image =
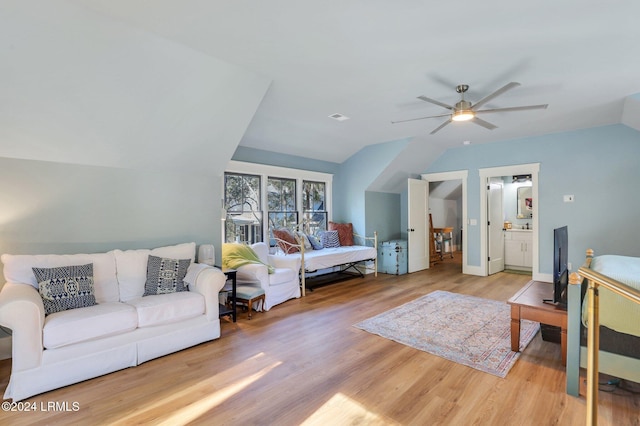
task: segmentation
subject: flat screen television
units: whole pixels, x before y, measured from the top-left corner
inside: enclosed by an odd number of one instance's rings
[[[554,288],[553,303],[566,307],[567,301],[567,290],[569,273],[568,266],[568,233],[567,226],[554,229],[553,275],[553,284]]]

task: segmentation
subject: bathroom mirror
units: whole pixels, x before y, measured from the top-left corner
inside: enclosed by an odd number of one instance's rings
[[[517,188],[517,219],[523,219],[532,218],[533,205],[532,194],[532,187],[528,186],[525,186]]]

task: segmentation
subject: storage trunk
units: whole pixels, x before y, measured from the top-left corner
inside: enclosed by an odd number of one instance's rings
[[[390,241],[380,243],[378,257],[378,268],[379,272],[389,274],[399,275],[407,273],[407,240],[392,240]]]

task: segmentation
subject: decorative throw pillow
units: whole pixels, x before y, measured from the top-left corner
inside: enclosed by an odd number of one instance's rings
[[[341,246],[354,246],[353,235],[353,228],[352,223],[336,223],[330,221],[328,228],[330,230],[334,230],[338,231],[339,240]]]
[[[275,229],[272,231],[278,245],[282,251],[286,254],[292,253],[299,252],[298,244],[295,239],[291,231],[285,228],[281,228],[279,229]]]
[[[66,310],[91,306],[96,305],[94,290],[93,271],[93,264],[49,268],[32,268],[34,274],[38,283],[39,292],[42,299],[46,315]]]
[[[314,235],[307,235],[308,239],[314,251],[315,250],[321,250],[323,247],[319,239],[319,238]]]
[[[326,231],[321,234],[321,241],[323,248],[327,248],[340,247],[340,243],[339,238],[338,231],[334,230]]]
[[[184,284],[184,279],[192,259],[175,259],[165,258],[149,255],[147,267],[147,279],[145,285],[145,291],[143,296],[189,291]]]
[[[295,231],[294,234],[297,238],[297,240],[299,240],[303,242],[306,251],[307,250],[313,250],[313,248],[309,240],[307,235],[303,232],[297,231]]]

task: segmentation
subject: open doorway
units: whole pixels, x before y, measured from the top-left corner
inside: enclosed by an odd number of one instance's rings
[[[467,238],[464,232],[464,226],[467,222],[467,184],[468,170],[425,174],[421,175],[422,180],[426,181],[429,185],[427,208],[423,216],[425,223],[429,224],[429,213],[432,214],[434,228],[453,227],[453,235],[450,243],[455,255],[461,263],[462,273],[468,273],[467,249]]]
[[[480,170],[481,209],[480,214],[481,232],[481,243],[482,275],[487,275],[498,271],[492,260],[500,256],[505,269],[527,273],[531,273],[535,280],[539,272],[538,235],[538,181],[539,163],[483,169]],[[502,188],[501,203],[491,202],[491,185],[499,182]],[[497,238],[503,239],[503,245],[495,245]],[[527,177],[520,181],[516,181],[519,176]]]
[[[435,268],[445,263],[457,263],[462,271],[462,238],[463,232],[462,209],[462,179],[454,179],[442,181],[429,181],[429,199],[428,203],[433,235],[433,244],[431,244],[431,266]]]

